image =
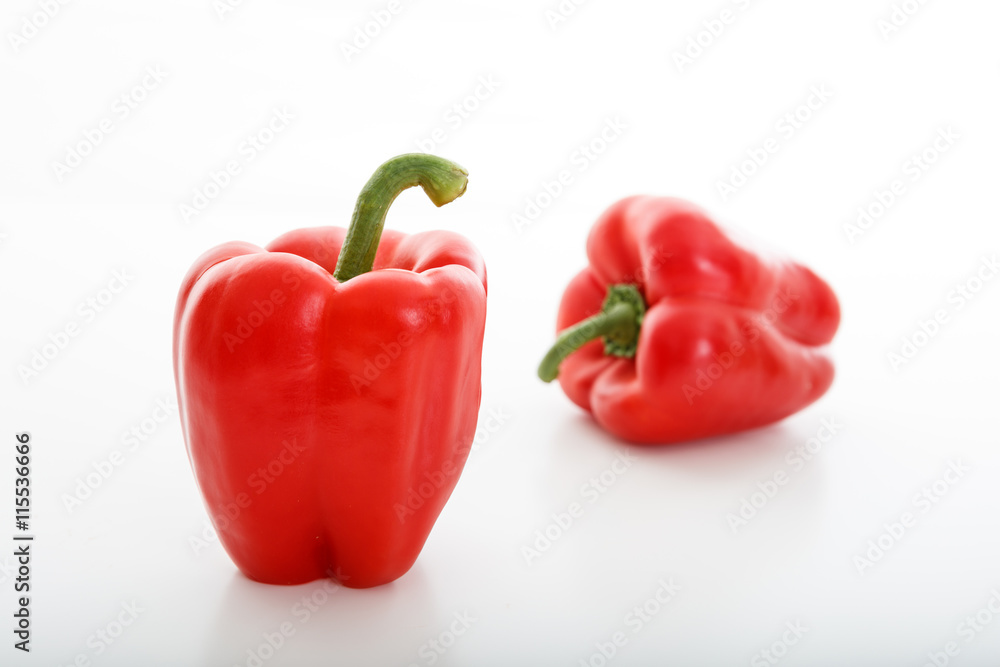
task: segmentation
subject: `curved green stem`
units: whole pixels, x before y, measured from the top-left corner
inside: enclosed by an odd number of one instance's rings
[[[560,363],[571,354],[587,343],[600,338],[604,339],[606,355],[633,358],[636,352],[641,325],[645,313],[646,305],[638,289],[631,285],[611,285],[601,312],[562,331],[539,365],[538,374],[543,381],[550,382],[558,377]]]
[[[334,276],[339,282],[343,282],[372,269],[388,210],[397,196],[404,190],[417,185],[421,186],[434,204],[439,207],[452,201],[464,193],[468,182],[468,172],[453,162],[429,154],[404,154],[391,159],[378,168],[359,194],[350,225],[338,258]]]

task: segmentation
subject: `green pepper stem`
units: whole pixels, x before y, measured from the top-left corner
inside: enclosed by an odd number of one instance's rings
[[[452,162],[432,155],[415,153],[401,155],[387,161],[378,168],[359,194],[350,225],[338,258],[334,276],[340,282],[345,282],[358,275],[372,270],[388,210],[396,198],[403,190],[419,185],[438,208],[464,194],[468,180],[467,170]]]
[[[587,343],[600,338],[604,339],[606,355],[633,358],[636,352],[641,325],[645,312],[645,303],[639,291],[633,285],[611,285],[608,290],[608,295],[603,304],[601,312],[562,331],[539,365],[538,374],[543,381],[550,382],[558,377],[560,364],[571,354]]]

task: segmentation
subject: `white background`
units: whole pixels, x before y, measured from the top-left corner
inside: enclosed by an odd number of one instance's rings
[[[12,544],[13,434],[26,429],[33,437],[32,653],[13,650],[12,546],[0,549],[1,664],[242,665],[284,621],[295,629],[267,665],[553,665],[603,664],[597,647],[621,630],[627,639],[609,665],[772,665],[757,652],[776,644],[784,665],[921,665],[955,641],[949,665],[1000,664],[1000,618],[986,606],[1000,588],[1000,469],[996,423],[1000,280],[988,281],[959,309],[955,295],[1000,247],[996,198],[1000,57],[996,33],[1000,5],[983,0],[903,4],[914,14],[888,35],[878,24],[894,14],[890,0],[657,2],[590,0],[553,26],[552,2],[404,0],[389,24],[348,60],[343,48],[388,4],[246,1],[221,15],[213,0],[70,2],[46,20],[37,1],[5,0],[0,17],[1,160],[0,165],[0,328],[1,542]],[[216,541],[195,551],[207,518],[188,465],[176,415],[163,422],[132,452],[121,439],[173,396],[170,327],[180,278],[200,252],[229,239],[263,244],[294,227],[347,223],[359,188],[382,160],[422,147],[464,165],[471,174],[466,196],[438,210],[417,189],[400,196],[387,221],[397,230],[452,229],[468,236],[484,253],[491,278],[481,417],[501,410],[504,423],[477,448],[413,570],[377,590],[337,590],[303,622],[294,605],[323,586],[270,587],[243,579]],[[662,448],[628,448],[605,433],[534,370],[552,337],[555,312],[564,285],[583,266],[586,231],[606,205],[634,192],[680,196],[814,268],[840,296],[844,322],[832,346],[838,377],[827,396],[779,425],[729,437]],[[521,551],[570,503],[583,501],[584,515],[530,565]],[[241,173],[190,221],[179,212],[228,160],[241,160]],[[726,518],[779,470],[791,479],[737,532]],[[723,198],[717,185],[771,137],[780,147],[735,193]],[[898,178],[906,189],[853,244],[844,228]],[[894,369],[888,356],[940,309],[948,319],[908,362]],[[786,458],[832,417],[839,431],[807,465],[794,473]],[[117,449],[124,462],[71,512],[63,500]],[[565,168],[574,181],[526,227],[513,220]],[[71,322],[80,331],[26,382],[17,370]],[[680,591],[637,631],[626,617],[671,578]],[[580,488],[626,452],[635,462],[592,504]],[[905,511],[917,519],[870,568],[856,562]],[[276,108],[295,118],[249,162],[240,145],[267,125]],[[55,169],[105,118],[113,129],[61,181]],[[924,513],[913,497],[945,474],[953,461],[969,469]],[[905,169],[948,127],[958,138],[915,181]],[[815,86],[832,93],[792,135],[777,126],[807,100]],[[91,319],[79,309],[124,269],[129,284]],[[625,127],[582,171],[578,148],[596,138],[609,120]],[[109,647],[95,633],[115,630],[123,603],[143,610]],[[780,645],[788,622],[808,629],[786,653]],[[448,636],[456,612],[476,619],[460,637]],[[686,65],[675,58],[699,37],[706,46]],[[713,38],[705,28],[725,9],[732,20]],[[141,90],[147,67],[165,72],[162,82]],[[983,610],[981,631],[963,632],[965,618]],[[124,118],[121,95],[144,98]],[[432,147],[421,143],[439,126],[448,136]],[[476,107],[455,127],[452,106]],[[427,643],[439,639],[450,646],[442,655]]]

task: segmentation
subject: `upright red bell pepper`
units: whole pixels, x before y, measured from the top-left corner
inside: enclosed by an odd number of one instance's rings
[[[438,207],[463,194],[468,176],[460,166],[429,155],[403,155],[382,165],[362,191],[349,228],[323,227],[288,232],[264,248],[241,242],[226,243],[203,254],[184,279],[177,303],[174,332],[174,363],[182,425],[192,467],[222,544],[240,570],[256,581],[292,585],[324,577],[339,579],[345,586],[363,588],[390,582],[410,569],[458,480],[476,431],[487,289],[484,261],[470,242],[455,233],[382,234],[386,212],[400,190],[419,184]]]
[[[621,438],[639,443],[669,443],[734,432],[778,421],[818,399],[832,384],[833,366],[820,348],[834,337],[840,318],[839,303],[829,286],[805,266],[785,260],[763,258],[737,245],[702,211],[688,202],[673,198],[631,197],[612,205],[593,226],[586,245],[590,265],[573,278],[562,299],[557,320],[558,339],[538,369],[545,382],[557,378],[570,400],[591,413],[600,425]]]

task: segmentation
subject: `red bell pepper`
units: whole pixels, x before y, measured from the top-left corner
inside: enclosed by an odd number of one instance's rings
[[[182,424],[190,462],[221,542],[242,573],[256,581],[291,585],[329,576],[349,587],[364,588],[392,581],[410,569],[458,480],[474,437],[480,398],[481,356],[486,310],[486,273],[483,259],[470,242],[455,233],[382,234],[386,212],[400,190],[419,184],[438,207],[463,194],[468,176],[460,166],[429,155],[403,155],[382,165],[362,191],[349,228],[323,227],[288,232],[264,248],[241,242],[226,243],[203,254],[184,279],[175,313],[174,364]]]
[[[839,303],[829,286],[805,266],[785,260],[765,259],[737,245],[704,212],[686,201],[671,198],[631,197],[612,205],[593,226],[586,245],[590,264],[573,279],[563,297],[557,319],[558,340],[538,369],[543,381],[557,378],[569,399],[592,414],[601,426],[623,439],[639,443],[669,443],[735,432],[775,422],[807,406],[826,392],[833,380],[833,365],[820,348],[834,337],[840,319]]]

